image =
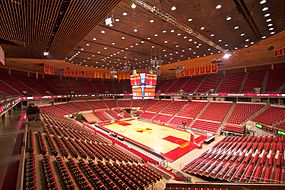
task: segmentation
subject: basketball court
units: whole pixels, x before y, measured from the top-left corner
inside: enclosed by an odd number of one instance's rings
[[[166,161],[172,162],[176,160],[189,152],[194,149],[200,147],[193,142],[189,142],[190,138],[190,133],[185,131],[178,130],[171,127],[159,125],[157,124],[144,122],[139,120],[131,119],[133,120],[121,121],[110,124],[104,126],[105,128],[114,132],[117,134],[142,146],[165,157]],[[194,136],[196,143],[199,143],[205,139],[206,139],[206,135],[196,134]]]

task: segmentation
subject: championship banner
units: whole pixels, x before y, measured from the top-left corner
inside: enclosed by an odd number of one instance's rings
[[[176,72],[176,77],[180,77],[189,76],[202,75],[216,73],[218,72],[218,65],[216,64],[207,64],[209,65],[205,65],[199,66],[191,67],[184,69],[181,71],[177,73]]]
[[[284,56],[285,54],[285,48],[281,48],[281,49],[274,50],[274,57]]]
[[[3,49],[0,45],[0,64],[1,62],[4,66],[5,64],[5,54]]]
[[[94,78],[109,79],[111,78],[110,73],[104,73],[96,71],[79,70],[68,69],[64,69],[64,71],[63,76],[65,77],[69,77],[86,78]]]
[[[44,64],[44,74],[53,75],[54,75],[54,66],[48,64]]]

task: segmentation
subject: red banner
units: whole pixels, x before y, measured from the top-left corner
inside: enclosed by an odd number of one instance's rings
[[[196,75],[203,75],[207,74],[216,73],[218,72],[218,65],[216,64],[207,64],[209,65],[205,65],[192,67],[187,68],[176,74],[176,77],[193,76]]]
[[[103,73],[98,71],[78,70],[68,69],[64,69],[64,71],[63,76],[65,77],[69,77],[86,78],[95,78],[110,79],[111,77],[109,73]]]
[[[281,48],[281,49],[274,50],[274,57],[284,56],[285,54],[285,48]]]
[[[54,66],[48,64],[44,64],[44,74],[53,75],[54,75]]]

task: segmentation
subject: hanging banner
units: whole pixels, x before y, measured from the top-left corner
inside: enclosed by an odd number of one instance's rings
[[[44,74],[53,75],[54,75],[54,66],[48,64],[44,64]]]
[[[285,48],[281,48],[281,49],[274,50],[274,57],[284,56],[285,54]]]
[[[189,76],[202,75],[216,73],[218,72],[218,65],[216,64],[207,64],[209,65],[205,65],[199,66],[191,67],[184,69],[181,71],[177,73],[176,72],[176,77],[180,77]]]
[[[97,71],[83,70],[66,69],[64,69],[63,76],[65,77],[69,77],[86,78],[94,78],[107,79],[111,79],[111,77],[110,73],[106,73]]]
[[[0,45],[0,64],[6,65],[5,64],[5,54],[3,49]]]

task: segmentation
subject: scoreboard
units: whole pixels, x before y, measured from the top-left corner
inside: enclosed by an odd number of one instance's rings
[[[141,73],[139,74],[131,75],[130,80],[132,88],[133,99],[150,99],[155,97],[155,89],[157,81],[157,75],[153,74],[149,74]]]
[[[131,75],[130,80],[131,82],[131,86],[138,86],[145,85],[156,86],[157,80],[157,75],[153,74],[148,74],[143,73],[139,74]]]

